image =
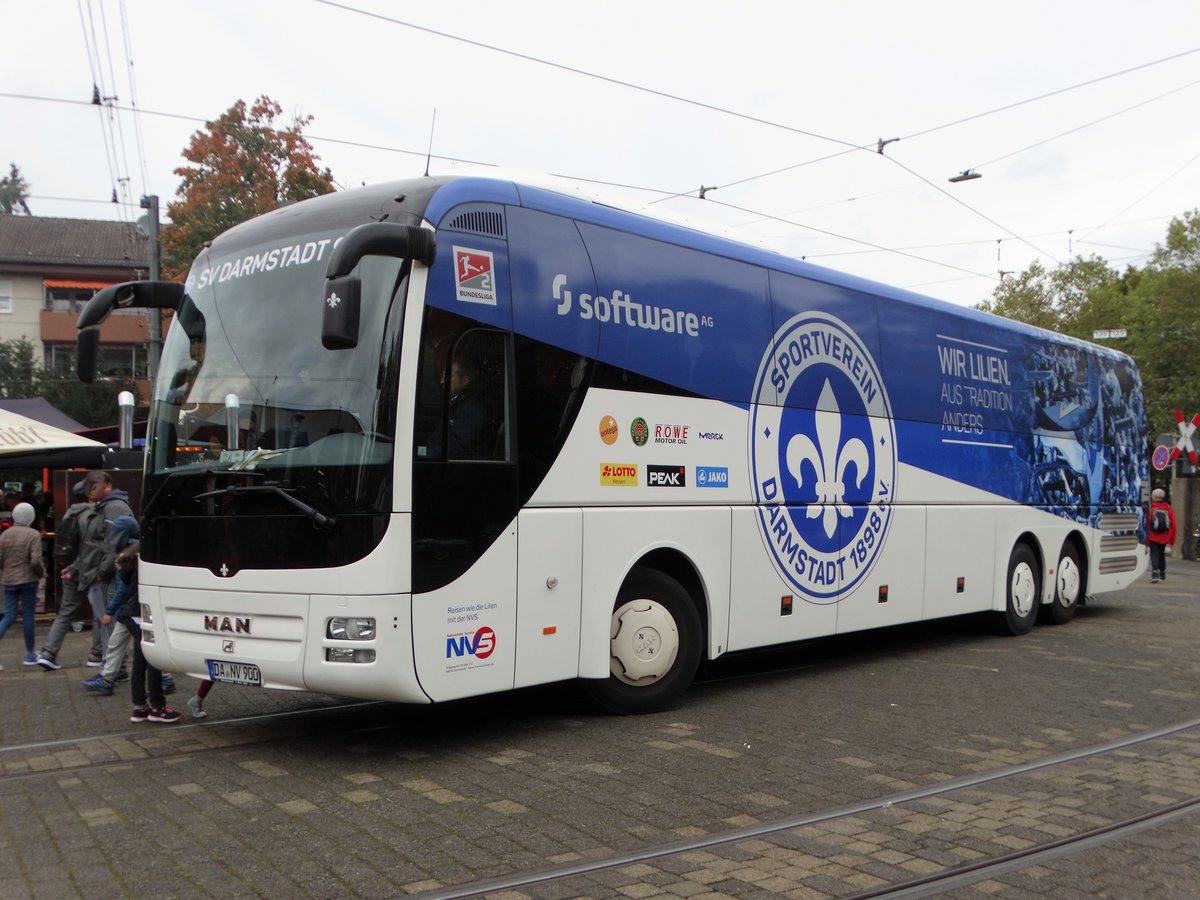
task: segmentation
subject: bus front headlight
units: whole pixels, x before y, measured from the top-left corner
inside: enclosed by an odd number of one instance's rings
[[[328,638],[336,640],[361,641],[375,640],[376,634],[376,622],[374,618],[356,617],[333,617],[328,620],[326,633]]]

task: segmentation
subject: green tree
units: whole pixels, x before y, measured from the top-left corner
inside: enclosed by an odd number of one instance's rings
[[[1147,266],[1131,283],[1127,299],[1129,339],[1127,349],[1137,361],[1142,374],[1151,434],[1175,432],[1175,409],[1181,409],[1189,417],[1200,408],[1200,319],[1197,315],[1197,305],[1200,300],[1200,211],[1193,211],[1171,221],[1165,243],[1158,245]]]
[[[182,156],[191,164],[174,170],[183,180],[167,210],[171,222],[161,231],[165,276],[181,280],[203,244],[235,225],[284,204],[334,191],[331,170],[318,168],[318,159],[301,132],[313,117],[295,117],[287,127],[276,127],[276,118],[282,114],[282,107],[264,94],[249,107],[241,99],[203,129],[194,133]]]
[[[1069,263],[1049,270],[1036,260],[1022,272],[1001,282],[996,288],[990,301],[977,304],[976,308],[1061,333],[1079,336],[1082,324],[1090,315],[1089,307],[1093,296],[1115,284],[1119,277],[1102,258],[1093,256],[1088,258],[1077,257]]]
[[[46,369],[37,361],[35,345],[26,338],[11,340],[0,340],[0,396],[9,399],[42,397],[53,406],[76,421],[90,427],[115,424],[117,417],[117,398],[120,392],[127,390],[135,394],[137,404],[141,401],[136,383],[131,379],[99,379],[91,385],[84,384],[70,375],[58,375]]]
[[[0,340],[0,397],[8,399],[19,399],[39,396],[38,391],[39,368],[34,354],[35,350],[33,343],[24,337],[13,340]]]
[[[135,397],[135,408],[143,404],[136,382],[125,378],[98,378],[91,384],[85,384],[70,376],[56,376],[42,368],[40,382],[40,395],[56,408],[68,416],[86,426],[93,427],[112,425],[118,422],[118,396],[123,391],[130,391]]]
[[[10,163],[10,172],[8,176],[0,179],[0,212],[7,214],[16,214],[19,208],[26,215],[32,215],[27,202],[29,191],[29,186],[20,172],[18,166],[14,163]]]

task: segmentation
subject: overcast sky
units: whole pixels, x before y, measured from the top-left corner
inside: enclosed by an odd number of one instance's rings
[[[291,113],[314,116],[305,133],[342,188],[422,175],[434,117],[432,174],[458,171],[457,159],[592,180],[598,189],[678,215],[732,227],[792,256],[967,305],[990,297],[1002,270],[1018,272],[1036,258],[1051,268],[1074,254],[1101,255],[1117,268],[1142,263],[1173,217],[1200,206],[1200,4],[1193,0],[1014,2],[700,2],[517,0],[490,3],[285,0],[2,0],[5,46],[0,58],[0,163],[16,162],[30,185],[34,215],[134,220],[140,195],[157,193],[164,209],[179,185],[173,171],[192,132],[239,100],[266,93]],[[117,109],[89,106],[95,83]],[[982,177],[951,185],[949,176],[975,169]],[[108,203],[115,187],[133,206]],[[695,196],[700,185],[716,187],[704,201]],[[876,142],[899,137],[879,154]]]

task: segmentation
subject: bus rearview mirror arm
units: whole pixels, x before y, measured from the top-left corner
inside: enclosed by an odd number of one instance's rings
[[[357,346],[361,303],[361,279],[350,274],[365,256],[383,256],[410,259],[431,265],[435,257],[436,244],[433,232],[422,228],[394,223],[376,222],[361,225],[349,231],[338,244],[327,266],[323,303],[322,344],[327,349],[349,349]]]
[[[99,291],[86,303],[77,320],[77,376],[83,383],[93,383],[100,340],[99,326],[109,315],[114,308],[125,309],[134,308],[179,310],[185,293],[184,285],[167,281],[135,281],[111,285]]]

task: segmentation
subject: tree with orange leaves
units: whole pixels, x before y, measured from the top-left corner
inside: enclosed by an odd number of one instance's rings
[[[312,120],[312,116],[295,117],[289,127],[277,128],[274,120],[284,112],[279,104],[263,94],[250,107],[241,99],[216,119],[194,134],[182,155],[191,165],[178,167],[174,172],[182,178],[175,200],[167,205],[170,222],[161,232],[164,277],[181,281],[204,243],[237,224],[287,203],[328,193],[335,190],[330,169],[320,170],[312,147],[300,132]]]

